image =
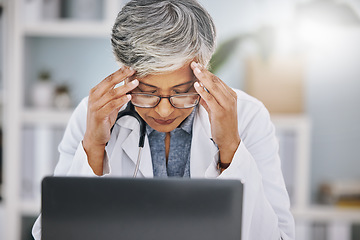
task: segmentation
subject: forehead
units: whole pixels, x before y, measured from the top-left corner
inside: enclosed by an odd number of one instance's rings
[[[188,64],[177,70],[170,72],[161,74],[151,75],[142,78],[138,78],[139,82],[144,84],[153,86],[160,89],[167,89],[172,88],[178,85],[186,83],[193,80],[195,77],[189,65]]]

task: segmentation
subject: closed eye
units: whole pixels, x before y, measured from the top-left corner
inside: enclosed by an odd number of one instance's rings
[[[175,89],[172,91],[176,94],[182,94],[186,93],[193,92],[192,90],[194,90],[193,85],[192,87],[192,83],[189,87],[180,89]]]
[[[156,93],[158,91],[156,89],[154,90],[140,89],[142,88],[138,87],[134,89],[134,92],[138,92],[152,94]]]
[[[188,93],[188,91],[178,91],[174,90],[174,93],[177,94],[181,94]]]

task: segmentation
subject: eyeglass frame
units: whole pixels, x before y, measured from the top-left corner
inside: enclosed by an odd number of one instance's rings
[[[156,103],[156,105],[151,107],[147,107],[139,106],[135,104],[132,102],[134,106],[142,108],[154,108],[159,105],[159,104],[163,98],[169,99],[168,100],[172,107],[179,109],[185,109],[192,108],[198,105],[200,101],[200,96],[199,94],[194,92],[195,93],[190,93],[178,94],[166,96],[160,95],[149,94],[147,93],[136,92],[134,93],[130,93],[130,95],[138,95],[151,96],[156,97],[160,100]],[[172,97],[185,96],[191,96],[193,95],[197,95],[198,97],[198,102],[193,106],[189,107],[185,107],[181,108],[174,106],[171,100]]]

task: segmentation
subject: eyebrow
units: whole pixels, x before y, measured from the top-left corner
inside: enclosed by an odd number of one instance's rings
[[[189,84],[195,81],[196,80],[190,80],[190,81],[180,84],[176,85],[170,88],[174,88]],[[153,85],[141,82],[138,83],[141,84],[142,84],[149,87],[157,88],[159,88]]]

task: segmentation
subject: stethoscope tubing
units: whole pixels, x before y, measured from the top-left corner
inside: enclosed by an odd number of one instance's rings
[[[142,147],[139,147],[138,155],[136,164],[133,176],[133,178],[136,178],[139,170],[141,159],[141,157]]]
[[[140,129],[140,133],[139,144],[138,143],[139,148],[138,155],[136,163],[135,168],[133,175],[133,178],[136,178],[139,170],[141,160],[141,156],[142,148],[144,147],[146,128],[146,124],[145,122],[135,110],[134,105],[130,102],[129,102],[126,108],[122,111],[118,113],[117,118],[115,122],[120,118],[124,116],[131,116],[138,120]],[[114,129],[115,124],[113,125],[110,131],[112,134],[113,127]]]

